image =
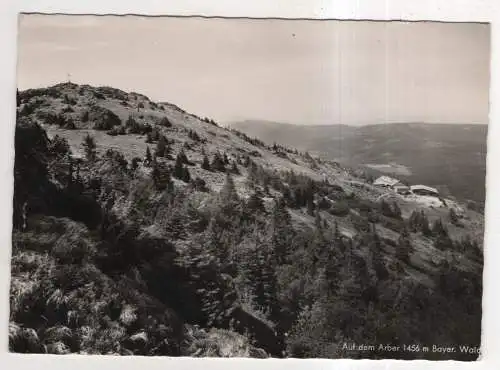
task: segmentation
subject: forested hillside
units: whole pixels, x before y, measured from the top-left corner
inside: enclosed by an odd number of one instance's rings
[[[378,190],[367,182],[368,174],[277,144],[269,146],[238,131],[221,128],[215,121],[188,113],[173,104],[152,102],[145,96],[110,88],[66,83],[47,88],[19,92],[15,142],[15,177],[9,343],[12,352],[32,353],[242,357],[405,358],[475,360],[478,353],[462,353],[457,345],[480,346],[481,323],[483,215],[451,199],[442,199],[442,206],[430,206]],[[457,347],[457,351],[445,353],[408,350],[390,351],[378,348],[378,344]],[[374,350],[345,349],[345,343],[376,345]]]

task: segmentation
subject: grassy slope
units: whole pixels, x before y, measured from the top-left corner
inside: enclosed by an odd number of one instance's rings
[[[61,91],[78,101],[74,108],[77,116],[79,110],[84,110],[92,99],[98,105],[111,110],[124,122],[131,114],[135,117],[144,116],[144,122],[154,122],[165,115],[173,124],[173,128],[162,128],[169,139],[174,139],[173,151],[177,153],[187,140],[187,130],[194,130],[203,138],[208,141],[203,147],[209,157],[217,151],[226,152],[230,158],[240,154],[258,152],[261,156],[252,158],[255,162],[273,170],[282,171],[290,170],[307,175],[319,181],[326,175],[330,183],[339,183],[347,192],[351,192],[362,198],[376,200],[382,194],[380,190],[363,182],[361,187],[351,186],[360,180],[347,168],[342,168],[333,162],[323,161],[314,170],[301,155],[287,154],[291,160],[280,157],[266,149],[252,145],[224,128],[212,125],[169,104],[163,104],[164,110],[151,108],[146,98],[136,100],[128,96],[128,107],[120,104],[121,100],[107,97],[104,101],[90,98],[91,94],[87,92],[81,97],[77,92],[76,85],[62,85]],[[104,131],[88,130],[67,130],[45,125],[49,137],[57,134],[68,139],[73,151],[82,151],[81,143],[87,132],[95,137],[99,152],[103,153],[107,149],[119,149],[128,160],[136,156],[143,158],[148,145],[154,150],[153,144],[146,144],[144,136],[135,135],[109,136]],[[451,226],[451,236],[459,239],[468,232],[482,240],[484,216],[468,209],[462,203],[461,208],[465,209],[465,228],[461,229]],[[224,174],[205,171],[195,165],[189,169],[193,177],[202,176],[210,188],[216,191],[223,185]],[[411,212],[422,208],[418,203],[406,201],[400,197],[392,197],[401,207],[404,215],[408,217]],[[438,218],[447,219],[448,208],[440,209],[423,207],[432,221]],[[248,196],[249,190],[245,183],[246,173],[234,177],[241,196]],[[185,152],[194,163],[201,163],[201,144]],[[368,132],[364,135],[372,136],[375,131],[380,139],[388,131],[382,126],[371,126],[362,129]],[[56,110],[63,106],[62,99],[50,99],[51,109]],[[353,226],[341,220],[346,235],[354,234]],[[448,132],[447,128],[439,126],[439,140],[446,140]],[[395,239],[396,235],[381,227],[381,232]],[[453,140],[461,144],[466,139],[467,134]],[[137,107],[141,101],[145,107],[137,111]],[[480,139],[475,134],[476,142]],[[353,135],[350,130],[348,136]],[[423,247],[427,244],[422,242]]]

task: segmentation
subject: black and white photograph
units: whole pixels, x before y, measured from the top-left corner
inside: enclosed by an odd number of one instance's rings
[[[490,80],[490,23],[419,21],[321,20],[303,19],[39,14],[25,13],[18,18],[14,184],[8,352],[30,354],[303,359],[379,359],[476,361],[481,354],[485,187]]]

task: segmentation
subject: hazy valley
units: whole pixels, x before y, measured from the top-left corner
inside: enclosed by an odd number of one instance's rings
[[[401,123],[360,126],[335,125],[313,126],[249,120],[233,123],[229,125],[250,135],[258,137],[267,143],[279,142],[306,151],[310,151],[329,159],[336,160],[353,167],[371,168],[375,177],[383,173],[391,174],[414,184],[422,183],[439,188],[441,192],[465,200],[469,199],[483,205],[485,197],[485,190],[487,126],[474,124],[443,124]]]

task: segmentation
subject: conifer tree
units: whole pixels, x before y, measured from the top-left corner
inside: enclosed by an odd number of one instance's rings
[[[270,313],[270,319],[274,320],[279,314],[279,307],[277,297],[277,281],[275,272],[277,267],[276,259],[271,245],[267,240],[263,240],[259,244],[258,248],[256,248],[256,259],[258,267],[257,274],[257,279],[255,279],[255,292],[257,303],[267,311]]]
[[[139,163],[141,160],[140,158],[136,157],[134,157],[131,162],[131,171],[134,172],[138,169],[139,165]]]
[[[183,158],[182,154],[179,154],[176,159],[176,160],[173,171],[173,176],[187,183],[189,182],[191,178],[190,175],[189,170],[185,167]]]
[[[151,175],[154,183],[157,190],[161,191],[171,189],[172,185],[170,174],[170,172],[165,165],[156,161],[156,157],[154,156],[152,168],[153,167]]]
[[[159,139],[157,144],[155,153],[157,157],[167,157],[170,153],[170,149],[168,146],[167,138],[163,135],[160,135]]]
[[[393,207],[392,208],[393,214],[395,218],[399,218],[400,219],[402,214],[401,210],[398,204],[394,201],[393,203]]]
[[[383,256],[382,242],[376,230],[375,225],[373,225],[372,231],[369,236],[371,240],[370,243],[370,248],[372,260],[372,266],[376,275],[377,279],[383,279],[387,277],[387,272],[384,261]]]
[[[240,173],[240,172],[237,166],[235,161],[233,161],[232,164],[230,171],[233,174],[239,175]]]
[[[438,233],[434,243],[435,248],[436,248],[443,251],[453,249],[454,245],[452,240],[450,238],[447,233]]]
[[[458,222],[458,216],[454,208],[450,208],[449,211],[449,218],[452,224],[456,225]]]
[[[441,219],[437,219],[434,223],[432,228],[432,232],[434,235],[441,236],[447,236],[448,234],[446,229],[443,224]]]
[[[413,211],[408,219],[408,228],[413,232],[417,232],[419,228],[419,218],[420,214],[416,211]]]
[[[203,158],[202,165],[201,163],[201,168],[208,171],[211,171],[211,169],[209,161],[206,155],[204,155]]]
[[[404,227],[400,235],[396,249],[396,255],[401,261],[406,262],[409,260],[409,256],[411,252],[412,248],[410,237],[410,235],[407,228],[405,227]]]
[[[251,195],[248,200],[246,204],[247,209],[251,211],[252,212],[265,212],[265,208],[264,203],[258,192],[254,191]]]
[[[87,160],[92,161],[96,160],[96,145],[95,140],[91,135],[87,134],[84,139],[82,145],[84,149]]]
[[[316,208],[313,200],[311,199],[313,198],[308,197],[306,202],[307,207],[307,211],[309,215],[313,215],[314,213],[315,208]],[[317,213],[316,211],[316,215],[319,215],[318,211]]]
[[[258,183],[258,169],[256,163],[252,161],[249,164],[247,175],[247,181],[250,187],[255,187]]]
[[[212,170],[221,172],[225,172],[225,166],[224,161],[220,154],[221,153],[216,152],[213,159],[210,168],[211,166]]]
[[[423,235],[428,237],[432,235],[432,230],[431,230],[429,225],[429,221],[427,217],[424,213],[425,212],[421,211],[421,221],[422,223],[421,228]]]
[[[146,151],[145,160],[145,165],[147,166],[151,165],[152,161],[152,157],[151,152],[149,146],[148,146]]]
[[[341,234],[339,228],[338,222],[335,219],[334,226],[334,239],[335,243],[339,242],[341,239]]]
[[[186,155],[184,150],[182,148],[178,155],[178,159],[179,157],[182,164],[190,165],[191,163],[188,159]]]
[[[230,207],[239,205],[240,200],[235,187],[234,181],[230,173],[226,174],[225,182],[219,194],[221,202],[224,207]]]
[[[70,147],[67,140],[65,138],[58,136],[60,135],[55,135],[50,142],[50,151],[56,155],[59,156],[65,156],[69,153],[71,152]]]
[[[68,172],[67,181],[66,185],[67,189],[71,189],[73,184],[73,160],[70,154],[68,153],[67,152],[66,158],[68,162]]]
[[[245,155],[243,161],[242,165],[246,168],[248,168],[248,166],[252,163],[253,163],[250,159],[248,155]]]
[[[277,261],[280,265],[284,263],[291,251],[291,246],[294,234],[291,222],[291,218],[286,206],[284,198],[279,198],[275,203],[271,217],[271,233],[273,246],[276,253]]]

